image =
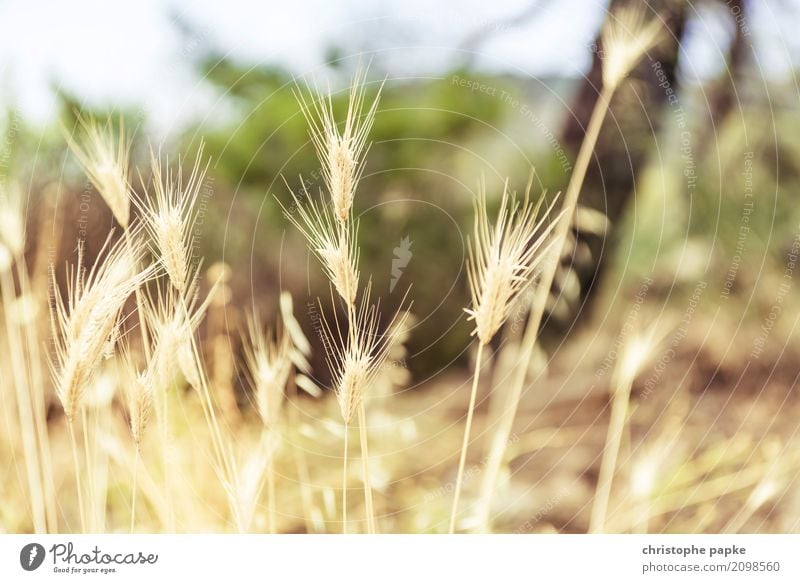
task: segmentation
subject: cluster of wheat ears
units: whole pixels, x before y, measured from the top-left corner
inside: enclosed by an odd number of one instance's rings
[[[309,376],[309,345],[292,313],[290,296],[281,297],[282,326],[267,331],[256,314],[250,318],[245,335],[244,377],[249,381],[260,426],[250,441],[234,435],[222,417],[197,332],[221,283],[200,295],[200,261],[196,254],[198,201],[207,167],[201,150],[189,170],[172,170],[159,153],[152,152],[149,176],[141,196],[131,187],[130,145],[123,128],[81,119],[78,134],[69,136],[69,146],[118,223],[91,269],[85,266],[80,242],[77,263],[67,270],[67,281],[57,281],[55,266],[51,270],[51,384],[34,363],[41,357],[37,327],[18,315],[19,299],[29,295],[31,283],[23,259],[25,229],[20,198],[3,197],[2,300],[33,529],[39,533],[62,530],[64,496],[57,488],[45,403],[51,386],[62,407],[69,434],[80,528],[87,533],[106,527],[107,485],[98,479],[98,444],[107,430],[104,414],[88,406],[97,377],[110,359],[123,391],[133,455],[130,490],[130,529],[137,529],[137,494],[143,491],[164,517],[163,529],[172,530],[181,476],[172,471],[170,390],[179,378],[199,403],[210,447],[195,454],[211,465],[228,509],[224,520],[243,533],[252,530],[260,499],[266,498],[268,532],[279,531],[274,461],[286,415],[287,386],[314,388]],[[448,532],[460,531],[460,501],[476,399],[486,348],[524,296],[528,319],[522,336],[501,349],[514,352],[500,404],[501,418],[490,438],[472,530],[490,530],[492,501],[520,398],[530,377],[539,328],[556,271],[570,231],[587,167],[612,97],[619,84],[659,39],[658,21],[645,22],[642,11],[628,9],[611,15],[604,31],[603,84],[566,193],[547,202],[512,195],[504,188],[495,218],[490,217],[485,188],[479,188],[467,267],[472,304],[465,309],[474,326],[477,352],[453,494]],[[286,216],[303,234],[331,284],[331,302],[319,302],[325,350],[344,427],[340,517],[343,531],[379,532],[372,494],[364,397],[401,339],[409,306],[406,300],[387,326],[382,322],[379,303],[372,303],[370,281],[360,273],[354,202],[380,93],[368,101],[365,74],[355,75],[345,120],[338,122],[329,96],[312,88],[296,89],[323,172],[325,197],[316,203],[303,191],[283,206]],[[364,520],[348,520],[348,437],[351,424],[357,424],[362,464]],[[620,420],[612,421],[592,518],[592,530],[602,531],[619,439]],[[161,449],[142,453],[152,419]],[[161,485],[145,469],[163,463]],[[623,376],[630,380],[638,364],[625,362]]]

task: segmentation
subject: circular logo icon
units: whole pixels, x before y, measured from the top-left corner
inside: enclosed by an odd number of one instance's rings
[[[20,553],[20,563],[23,569],[27,571],[33,571],[40,567],[44,560],[46,553],[44,547],[37,543],[30,543],[23,547]]]

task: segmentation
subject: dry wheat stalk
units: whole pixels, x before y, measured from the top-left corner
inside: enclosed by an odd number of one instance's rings
[[[267,488],[269,527],[271,533],[277,532],[277,515],[275,486],[274,455],[280,443],[279,425],[282,415],[282,410],[286,395],[286,386],[292,370],[292,354],[295,350],[292,344],[291,337],[285,330],[279,329],[274,336],[269,330],[265,335],[261,330],[260,320],[255,313],[248,318],[248,333],[244,341],[245,361],[249,378],[255,394],[256,408],[264,427],[263,441],[268,443],[269,456],[266,462]]]
[[[233,509],[234,518],[238,532],[245,533],[250,531],[264,484],[274,472],[271,467],[274,454],[274,445],[263,436],[255,445],[243,449],[239,459],[234,464],[235,470],[231,481],[224,484],[226,493]],[[275,533],[274,516],[271,516],[270,532]]]
[[[481,183],[475,203],[475,216],[474,239],[470,244],[468,260],[468,277],[472,299],[472,307],[464,309],[475,324],[474,334],[478,339],[478,347],[465,428],[460,455],[449,528],[451,534],[455,531],[455,527],[480,373],[484,348],[508,318],[512,307],[521,291],[532,282],[536,270],[544,257],[549,246],[546,242],[558,219],[548,222],[555,200],[541,213],[543,196],[535,206],[529,202],[527,193],[521,204],[509,198],[507,181],[504,186],[499,210],[494,224],[490,224],[486,201],[485,184]]]
[[[234,470],[232,454],[217,419],[211,397],[206,373],[196,338],[196,331],[203,319],[217,287],[213,286],[204,300],[200,302],[196,291],[198,280],[196,274],[187,278],[189,283],[184,294],[178,293],[171,282],[167,284],[167,289],[162,289],[161,282],[156,282],[154,294],[149,295],[145,303],[145,318],[152,333],[152,345],[148,362],[148,377],[154,388],[155,395],[159,402],[158,409],[161,433],[163,463],[168,464],[167,445],[169,440],[168,423],[167,393],[181,373],[188,384],[199,396],[214,448],[216,468],[223,483],[227,483]],[[169,474],[165,473],[164,489],[169,494],[171,490]]]
[[[8,249],[10,256],[8,263],[21,257],[25,244],[25,225],[24,202],[21,190],[15,184],[3,186],[0,190],[0,242]]]
[[[562,217],[554,231],[554,242],[543,265],[539,285],[535,291],[524,333],[518,353],[517,365],[509,385],[509,395],[504,404],[501,418],[491,442],[482,484],[478,526],[479,530],[488,530],[490,526],[492,499],[498,476],[529,369],[528,364],[533,356],[541,323],[556,273],[576,212],[579,197],[590,161],[613,96],[621,82],[644,55],[649,50],[660,40],[662,32],[660,19],[656,16],[645,24],[641,6],[634,8],[625,7],[611,14],[603,32],[604,58],[602,62],[603,86],[593,109],[564,197],[562,207]]]
[[[64,133],[71,149],[78,159],[90,180],[101,195],[117,221],[122,227],[129,253],[134,253],[134,233],[131,228],[131,204],[134,199],[129,183],[129,160],[131,141],[126,135],[123,118],[120,116],[118,135],[116,135],[110,119],[101,128],[94,119],[79,116],[78,120],[81,127],[81,133],[77,141],[64,128]],[[145,352],[149,351],[149,338],[146,321],[143,316],[144,308],[142,296],[138,287],[135,291],[140,333]]]
[[[611,380],[611,412],[595,495],[591,512],[589,533],[601,533],[605,531],[606,518],[613,479],[616,472],[618,455],[625,427],[627,423],[631,389],[635,379],[647,361],[652,358],[656,348],[663,337],[665,329],[659,330],[659,322],[657,320],[643,332],[626,339]]]
[[[368,451],[364,397],[366,391],[382,368],[394,343],[392,335],[402,328],[402,324],[408,315],[408,311],[397,311],[384,332],[380,333],[379,306],[370,304],[371,282],[366,286],[359,308],[349,311],[347,333],[343,332],[335,311],[333,327],[322,313],[324,343],[327,351],[326,360],[333,376],[333,383],[345,427],[343,466],[343,507],[346,511],[348,430],[354,416],[358,414],[362,467],[363,471],[368,533],[376,533],[371,489],[369,482]],[[346,513],[342,513],[345,532],[346,530]]]
[[[138,372],[128,349],[123,349],[122,365],[123,387],[128,409],[129,425],[135,448],[132,475],[131,498],[131,516],[130,531],[133,532],[135,527],[138,467],[141,455],[143,435],[153,411],[156,384],[152,381],[153,371],[150,367],[143,372]]]
[[[232,441],[219,423],[202,356],[194,331],[204,316],[218,286],[218,281],[200,306],[196,308],[199,267],[194,265],[194,250],[197,240],[198,201],[209,162],[203,163],[203,146],[202,144],[187,176],[179,165],[177,172],[169,168],[165,170],[158,156],[151,149],[151,162],[153,190],[152,197],[133,200],[143,215],[145,227],[152,241],[153,252],[164,267],[173,293],[164,290],[164,295],[168,298],[155,325],[161,328],[156,334],[163,336],[155,344],[155,366],[161,370],[158,375],[163,383],[170,368],[163,363],[176,364],[188,382],[198,393],[214,449],[215,469],[223,485],[232,483],[235,478],[236,464],[231,447]],[[166,441],[167,399],[161,398],[162,439]],[[169,491],[169,485],[165,482],[165,489]],[[235,514],[236,510],[232,505],[231,510]]]
[[[313,397],[318,397],[322,396],[322,391],[309,376],[311,372],[311,366],[308,359],[311,354],[311,346],[294,314],[292,295],[286,291],[282,291],[279,303],[282,324],[291,340],[290,358],[296,370],[293,382],[295,396],[297,396],[297,389],[301,389]],[[307,533],[322,532],[319,516],[314,507],[314,489],[311,484],[308,464],[304,448],[296,441],[292,450],[299,483],[301,504]],[[300,427],[299,406],[289,407],[288,414],[288,422],[294,427]]]
[[[23,191],[16,182],[10,182],[0,187],[0,277],[5,315],[5,323],[10,352],[15,352],[11,364],[15,386],[20,393],[17,398],[24,443],[28,449],[35,443],[30,455],[26,456],[26,466],[29,482],[36,476],[36,466],[40,465],[46,524],[49,532],[58,532],[58,513],[55,484],[46,412],[45,383],[41,356],[40,326],[35,316],[42,301],[42,295],[32,285],[25,256],[26,226],[25,205]],[[20,315],[13,304],[19,302],[28,305],[28,317],[13,318],[12,314]],[[36,491],[38,487],[34,485],[31,489],[31,506],[34,514],[38,513],[39,500]],[[34,517],[35,531],[41,532],[41,522]],[[32,417],[34,431],[29,431]],[[16,272],[16,286],[14,279],[14,267]],[[18,285],[19,293],[14,292]],[[44,248],[40,241],[38,247]]]
[[[86,517],[83,501],[74,425],[75,415],[81,409],[82,401],[91,380],[104,354],[106,345],[117,327],[119,316],[127,298],[155,273],[155,268],[151,266],[143,270],[138,269],[143,249],[139,246],[132,248],[122,240],[112,245],[109,238],[101,251],[100,258],[87,274],[83,266],[83,245],[79,244],[78,264],[70,269],[65,300],[57,291],[51,306],[51,319],[55,348],[52,371],[56,392],[66,414],[71,439],[82,527],[86,532]],[[52,272],[53,286],[57,290],[54,268]],[[84,442],[87,429],[84,425]]]
[[[330,93],[324,95],[318,90],[309,92],[315,96],[307,100],[300,89],[295,91],[302,111],[310,126],[311,138],[320,161],[329,197],[329,204],[317,205],[310,201],[303,206],[297,195],[292,194],[300,219],[296,218],[293,212],[284,209],[287,216],[305,235],[312,249],[318,256],[331,283],[346,304],[349,333],[348,346],[356,347],[357,313],[367,305],[363,299],[361,308],[357,308],[359,274],[358,267],[358,251],[355,243],[357,227],[351,214],[356,187],[362,170],[367,136],[376,112],[381,89],[369,108],[365,109],[365,75],[357,72],[351,85],[348,107],[344,126],[340,129],[335,120]],[[362,399],[347,400],[355,395],[354,391],[343,389],[338,394],[345,424],[342,489],[343,529],[347,529],[347,446],[348,426],[354,414],[358,412],[368,532],[375,533],[375,522],[368,464],[366,425],[366,415]],[[350,362],[343,370],[350,376],[359,376],[362,369],[368,368],[366,362]],[[342,387],[360,379],[342,378]]]
[[[53,482],[42,477],[49,475],[49,448],[43,406],[43,389],[40,382],[34,382],[34,375],[38,375],[39,363],[32,360],[31,351],[25,349],[22,326],[29,341],[33,326],[14,317],[14,304],[22,298],[26,290],[27,275],[24,255],[25,239],[25,221],[22,196],[19,188],[13,184],[1,186],[0,195],[0,294],[3,306],[3,322],[9,356],[10,379],[15,389],[15,397],[33,527],[35,533],[45,533],[54,520],[50,517],[52,490],[46,491]],[[19,296],[14,275],[15,265],[19,278]]]

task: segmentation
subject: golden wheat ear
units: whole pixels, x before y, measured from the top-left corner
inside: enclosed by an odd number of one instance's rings
[[[191,386],[196,389],[200,387],[202,371],[198,370],[192,351],[192,338],[204,317],[214,290],[198,306],[199,296],[194,292],[196,285],[196,277],[188,290],[188,301],[162,290],[160,282],[156,281],[155,290],[148,290],[143,303],[144,314],[148,327],[152,332],[152,344],[148,366],[150,379],[159,391],[167,390],[180,371]]]
[[[272,428],[278,424],[285,395],[285,388],[289,378],[292,366],[291,353],[292,349],[290,336],[283,329],[277,329],[274,333],[270,330],[262,331],[260,320],[257,314],[248,315],[246,335],[243,340],[247,377],[255,396],[257,411],[265,427]]]
[[[203,188],[204,180],[210,161],[203,162],[204,146],[201,144],[188,176],[184,172],[179,159],[177,173],[164,165],[158,155],[151,148],[152,195],[144,198],[134,197],[133,201],[143,218],[145,227],[153,244],[153,252],[160,259],[174,288],[181,294],[185,295],[191,287],[197,270],[192,265],[196,240],[195,228],[198,216],[197,202]]]
[[[93,119],[78,114],[79,133],[77,140],[62,124],[62,130],[70,148],[80,163],[85,172],[112,212],[116,220],[123,229],[127,229],[130,221],[131,191],[129,184],[129,170],[130,140],[126,137],[123,120],[120,118],[118,131],[114,129],[110,117],[102,127]]]
[[[536,204],[531,204],[526,196],[522,204],[510,197],[507,181],[504,186],[499,210],[494,223],[490,222],[486,200],[486,187],[482,181],[475,202],[475,215],[474,238],[469,247],[467,271],[473,306],[465,310],[476,326],[472,334],[477,335],[482,344],[487,344],[506,320],[519,293],[532,282],[535,271],[546,255],[548,238],[559,219],[549,220],[555,204],[555,200],[541,212],[543,198]]]
[[[409,312],[402,308],[395,313],[384,332],[380,332],[380,303],[371,304],[371,280],[366,286],[353,320],[348,322],[349,330],[343,331],[335,311],[332,323],[326,316],[321,305],[323,342],[326,350],[326,360],[333,377],[333,383],[344,422],[350,424],[369,386],[385,363],[394,344],[394,338],[402,329]]]
[[[367,70],[358,68],[352,79],[346,116],[342,128],[336,121],[330,91],[323,92],[317,87],[307,86],[305,92],[297,86],[294,93],[310,128],[310,137],[322,166],[323,178],[330,195],[335,218],[341,222],[346,222],[350,214],[357,185],[363,170],[363,164],[367,149],[367,138],[376,114],[383,83],[379,87],[375,97],[367,107],[366,92],[366,78]]]
[[[627,77],[643,56],[659,42],[663,35],[663,23],[657,16],[646,22],[646,4],[637,3],[632,5],[627,5],[615,11],[610,13],[601,34],[601,39],[603,47],[602,74],[604,87],[616,88],[622,80]]]
[[[122,239],[112,245],[110,234],[94,266],[87,273],[83,264],[83,245],[79,244],[78,264],[68,269],[66,298],[59,293],[54,269],[51,269],[53,282],[54,298],[51,304],[51,320],[55,347],[52,371],[57,395],[61,402],[67,417],[71,420],[79,408],[88,385],[105,353],[106,344],[114,332],[125,301],[137,289],[156,274],[157,267],[149,266],[142,270],[138,269],[143,252],[141,245],[131,247]]]
[[[143,371],[139,371],[135,363],[134,358],[129,348],[123,343],[121,347],[121,372],[124,394],[128,410],[128,420],[132,438],[137,449],[141,449],[144,433],[151,416],[155,394],[155,386],[152,379],[151,369],[147,368]]]
[[[318,258],[327,276],[342,299],[349,305],[354,304],[358,292],[359,276],[358,266],[359,254],[356,243],[358,227],[358,222],[337,223],[330,210],[324,203],[316,202],[309,197],[304,202],[290,189],[294,204],[289,210],[278,200],[286,216],[305,237],[311,249]]]

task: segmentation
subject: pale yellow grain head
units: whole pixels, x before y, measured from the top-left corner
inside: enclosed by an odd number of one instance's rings
[[[188,173],[184,173],[179,160],[177,172],[163,166],[161,159],[153,152],[151,156],[152,179],[152,195],[142,200],[135,199],[135,203],[141,210],[146,228],[151,238],[157,254],[174,288],[180,293],[185,295],[193,283],[197,271],[192,265],[197,237],[196,229],[199,197],[202,191],[207,165],[202,163],[203,149],[202,144],[194,163]]]
[[[129,227],[131,198],[128,180],[129,173],[128,162],[130,150],[130,141],[125,137],[124,123],[120,120],[119,129],[115,131],[110,120],[102,127],[93,119],[78,117],[80,128],[78,138],[74,139],[71,134],[67,134],[68,143],[92,183],[107,204],[118,223],[125,229]]]
[[[475,220],[474,237],[470,244],[467,270],[473,305],[465,310],[475,325],[474,333],[482,344],[487,344],[507,319],[518,296],[532,281],[534,273],[546,254],[549,236],[558,219],[548,220],[553,204],[540,213],[542,201],[537,204],[530,203],[527,196],[522,203],[511,200],[506,183],[501,197],[500,208],[494,223],[490,220],[487,206],[485,185],[481,184],[475,203]]]
[[[281,412],[285,398],[285,391],[292,367],[291,353],[292,349],[290,336],[284,331],[280,330],[275,333],[268,330],[263,332],[258,316],[254,314],[248,318],[248,334],[244,340],[245,352],[245,361],[255,397],[256,409],[263,424],[268,428],[274,428],[280,420]]]
[[[358,69],[351,83],[348,106],[344,122],[340,124],[336,121],[330,93],[317,90],[308,90],[312,97],[305,97],[302,91],[296,91],[301,109],[309,124],[311,138],[322,167],[322,173],[330,196],[334,216],[338,222],[348,222],[357,186],[363,167],[364,156],[367,148],[367,138],[375,117],[382,87],[379,88],[375,97],[369,105],[366,99],[366,72]]]
[[[316,254],[322,265],[325,273],[337,292],[348,305],[354,305],[357,296],[360,275],[358,269],[359,254],[356,244],[357,224],[351,221],[344,223],[338,223],[331,213],[330,208],[312,200],[302,201],[292,192],[294,201],[293,210],[283,208],[286,216],[306,238],[310,249]]]
[[[663,32],[663,25],[660,19],[656,16],[646,22],[646,5],[637,3],[631,5],[627,5],[609,14],[601,35],[603,53],[602,66],[603,85],[614,89],[625,79],[646,53],[650,51],[660,40]]]
[[[57,395],[61,402],[67,417],[71,420],[79,409],[89,383],[102,359],[109,351],[109,342],[114,341],[119,317],[125,303],[129,296],[154,274],[154,268],[150,266],[141,271],[138,267],[143,251],[140,246],[129,247],[121,240],[113,245],[107,244],[93,268],[87,273],[83,266],[83,255],[81,246],[77,266],[71,268],[65,298],[57,290],[51,306],[51,318],[55,348],[55,355],[52,368]],[[58,289],[53,269],[53,290]]]
[[[366,393],[387,360],[392,346],[396,344],[396,336],[403,328],[403,324],[409,313],[405,308],[397,312],[386,326],[385,331],[381,331],[379,305],[370,303],[371,283],[368,283],[355,314],[354,320],[348,323],[350,330],[343,331],[336,316],[331,323],[325,316],[323,311],[322,328],[327,362],[332,373],[334,386],[343,419],[346,425],[351,422]]]
[[[154,401],[155,387],[150,370],[138,371],[128,348],[122,350],[123,355],[120,360],[121,374],[128,413],[129,426],[134,444],[140,449],[146,428],[150,419]]]

